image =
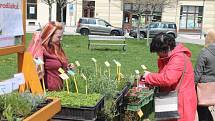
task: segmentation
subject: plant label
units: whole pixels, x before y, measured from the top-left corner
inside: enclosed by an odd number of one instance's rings
[[[40,58],[38,58],[38,60],[40,64],[38,65],[43,65],[44,63],[42,59]]]
[[[138,76],[140,74],[139,70],[135,70],[135,72]]]
[[[71,70],[66,71],[69,73],[67,74],[71,74],[69,75],[74,76],[76,74]]]
[[[105,61],[105,65],[108,67],[110,67],[110,63],[107,61]]]
[[[145,70],[148,68],[144,65],[141,65],[142,69]]]
[[[141,118],[143,115],[143,113],[141,109],[140,108],[137,112],[138,116]]]
[[[65,80],[69,79],[69,76],[67,74],[63,73],[59,75],[63,80]]]
[[[91,58],[94,63],[96,63],[98,61],[94,58]]]
[[[82,78],[85,80],[87,80],[86,76],[82,73],[81,74]]]
[[[40,61],[39,63],[38,59],[34,59],[36,58],[33,59],[36,64],[36,65],[40,65]]]
[[[80,65],[79,61],[75,61],[76,66],[79,67]]]
[[[18,74],[14,74],[14,78],[17,78],[15,79],[19,82],[19,86],[20,85],[25,83],[25,78],[23,73],[16,73]]]
[[[118,62],[117,61],[117,66],[121,66],[122,65]]]
[[[62,74],[66,72],[61,68],[58,69],[58,71]]]
[[[113,60],[116,65],[117,65],[117,61],[115,59]]]

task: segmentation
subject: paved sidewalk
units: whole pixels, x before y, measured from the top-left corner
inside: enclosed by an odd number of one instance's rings
[[[204,37],[200,37],[200,35],[196,34],[189,34],[191,33],[186,34],[182,33],[184,34],[178,34],[178,37],[176,39],[177,42],[188,43],[196,44],[203,45],[205,44],[205,38]]]

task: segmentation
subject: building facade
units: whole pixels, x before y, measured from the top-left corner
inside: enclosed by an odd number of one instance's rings
[[[215,0],[176,0],[173,5],[169,7],[165,7],[162,13],[162,21],[169,21],[176,22],[176,23],[178,27],[179,31],[184,32],[199,32],[203,31],[204,32],[208,30],[209,29],[215,28]]]
[[[122,27],[123,12],[122,5],[123,7],[121,0],[73,0],[73,2],[68,4],[66,8],[64,8],[63,13],[63,22],[65,22],[67,27],[68,26],[75,26],[77,23],[80,17],[90,17],[101,18],[112,24],[114,26],[118,27]],[[27,0],[27,21],[26,25],[29,26],[33,26],[42,25],[46,24],[49,20],[49,6],[39,0]],[[60,21],[60,9],[59,7],[55,2],[52,6],[52,13],[51,20],[54,21]]]
[[[137,21],[139,18],[136,13],[131,11],[131,10],[135,9],[135,0],[73,0],[73,2],[69,4],[64,9],[63,20],[66,24],[66,26],[76,26],[77,23],[80,17],[90,17],[101,18],[105,20],[114,26],[119,27],[123,27],[125,31],[137,26]],[[159,10],[153,14],[152,21],[167,21],[176,23],[179,31],[186,32],[196,32],[207,31],[208,29],[215,28],[215,0],[172,0],[172,4],[164,7],[163,10]],[[49,20],[49,6],[39,0],[27,0],[27,21],[26,25],[29,26],[42,25],[46,24]],[[60,20],[60,9],[58,5],[54,3],[52,6],[52,13],[51,20],[53,21]],[[141,18],[141,24],[143,25],[147,22],[143,15]]]

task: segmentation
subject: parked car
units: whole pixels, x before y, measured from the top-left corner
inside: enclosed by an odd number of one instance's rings
[[[149,29],[149,36],[150,38],[155,36],[156,35],[160,33],[166,33],[174,37],[175,39],[177,36],[177,28],[175,23],[173,22],[153,22],[149,24],[144,26],[143,28],[140,28],[140,38],[146,38],[147,36],[147,29]],[[129,34],[131,36],[135,38],[137,38],[137,27],[135,30],[131,30]]]
[[[82,35],[96,34],[101,35],[106,35],[119,36],[124,35],[122,28],[113,27],[113,26],[104,20],[103,19],[95,18],[80,18],[78,22],[76,32],[81,34]]]

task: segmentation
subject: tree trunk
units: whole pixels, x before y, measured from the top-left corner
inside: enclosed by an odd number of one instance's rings
[[[49,21],[51,21],[52,11],[52,6],[49,6]]]
[[[140,25],[141,19],[141,15],[138,15],[138,19],[137,30],[137,39],[140,40]]]
[[[61,7],[61,22],[65,22],[63,20],[63,7]]]

